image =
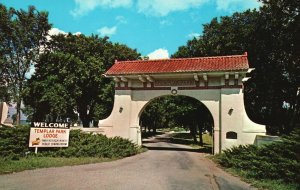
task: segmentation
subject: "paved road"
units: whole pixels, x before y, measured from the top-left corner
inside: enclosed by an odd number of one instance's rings
[[[33,190],[73,190],[82,189],[87,190],[91,189],[108,190],[188,190],[243,190],[254,189],[247,184],[217,168],[215,164],[206,158],[206,154],[193,151],[189,147],[182,145],[172,144],[168,142],[166,136],[163,136],[155,138],[149,139],[144,143],[150,150],[139,155],[112,162],[77,166],[54,168],[40,169],[5,175],[0,175],[0,189]]]

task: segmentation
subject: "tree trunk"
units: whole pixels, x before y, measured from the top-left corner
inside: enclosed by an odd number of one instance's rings
[[[299,95],[297,91],[297,94],[295,98],[295,102],[293,106],[294,109],[292,109],[291,117],[290,121],[288,125],[289,125],[289,129],[288,133],[289,135],[291,131],[297,127],[297,123],[298,125],[300,120],[299,118],[300,114],[300,105],[299,107],[300,101],[299,102],[300,98],[300,93]],[[298,90],[300,90],[299,88]]]
[[[16,117],[16,125],[20,125],[21,110],[21,101],[19,100],[17,101],[16,110],[17,108]]]
[[[86,111],[79,113],[80,121],[81,119],[84,128],[88,128],[89,126],[89,122],[90,122],[88,114],[85,113]]]
[[[153,129],[153,133],[155,136],[156,132],[156,128],[157,129],[156,125],[154,125]]]
[[[88,128],[89,126],[89,119],[82,119],[81,118],[82,122],[84,128]]]
[[[193,138],[194,143],[197,144],[197,136],[195,135],[197,135],[196,131],[196,127],[194,126],[190,126],[190,132]]]
[[[203,130],[202,125],[199,125],[198,123],[199,135],[199,142],[200,146],[203,146],[203,135],[202,137]]]

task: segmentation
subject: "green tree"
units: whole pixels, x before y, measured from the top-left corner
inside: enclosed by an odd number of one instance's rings
[[[146,131],[150,132],[151,128],[153,134],[156,134],[156,130],[159,128],[163,128],[167,126],[164,125],[168,125],[167,122],[167,111],[165,107],[166,105],[166,98],[162,97],[156,99],[147,106],[141,115],[140,120],[140,125],[145,128]]]
[[[299,35],[300,29],[300,16],[299,12],[300,8],[300,2],[296,0],[287,1],[279,0],[262,0],[264,6],[260,9],[261,15],[261,19],[266,26],[259,29],[263,35],[260,40],[264,41],[266,37],[268,40],[265,46],[268,48],[267,55],[263,62],[271,68],[274,67],[277,69],[272,77],[273,84],[272,88],[276,90],[272,97],[274,100],[271,109],[271,115],[270,120],[275,122],[270,122],[272,127],[276,127],[281,134],[289,134],[296,126],[300,127],[300,114],[299,112],[300,108],[299,103],[300,95],[297,96],[297,90],[300,86],[300,39]],[[290,105],[289,109],[284,109],[282,105],[283,101],[288,102]]]
[[[108,38],[100,38],[94,35],[90,36],[67,34],[69,35],[60,35],[52,36],[47,45],[36,66],[36,70],[35,74],[28,82],[26,93],[25,104],[33,108],[33,120],[46,120],[44,119],[55,120],[58,118],[71,118],[76,119],[75,113],[78,113],[84,127],[88,127],[90,121],[99,119],[108,116],[111,110],[113,101],[113,82],[101,75],[114,63],[115,59],[120,60],[129,60],[136,59],[140,56],[136,51],[131,49],[126,46],[119,44],[114,44],[108,41]]]
[[[38,61],[41,47],[45,45],[46,37],[51,26],[48,22],[48,13],[38,11],[32,6],[29,7],[27,11],[23,10],[16,10],[12,8],[6,8],[4,5],[0,4],[0,60],[2,83],[5,87],[2,94],[5,94],[6,99],[8,99],[8,91],[11,96],[13,102],[16,102],[17,106],[17,124],[19,124],[20,116],[20,110],[21,102],[23,98],[22,94],[26,80],[26,73],[28,72],[31,65]]]
[[[256,23],[260,15],[258,11],[254,10],[252,11],[248,10],[242,13],[235,13],[231,16],[226,16],[212,19],[210,23],[203,25],[203,34],[198,38],[193,39],[188,41],[186,45],[178,48],[178,51],[173,54],[172,57],[193,57],[208,56],[225,55],[242,54],[246,51],[250,54],[256,50],[252,47],[253,35],[256,27]]]
[[[140,125],[143,127],[148,127],[148,129],[153,129],[154,134],[157,128],[162,128],[171,127],[169,128],[178,127],[188,128],[193,138],[195,143],[197,143],[197,134],[199,134],[200,140],[200,145],[203,145],[202,135],[203,131],[207,130],[211,132],[213,127],[213,119],[209,111],[202,103],[195,99],[189,97],[183,96],[166,96],[157,98],[148,104],[145,109],[142,113],[140,119]]]
[[[4,78],[1,78],[2,81],[0,81],[0,102],[9,102],[10,100],[10,96],[8,92],[7,85],[6,87],[6,82],[3,80],[2,79]],[[1,76],[1,72],[0,74]]]
[[[197,100],[193,98],[182,96],[176,96],[169,101],[173,102],[166,105],[168,110],[174,110],[172,111],[171,111],[173,120],[178,126],[182,126],[189,129],[192,136],[194,140],[194,143],[197,143],[197,134],[199,134],[200,142],[198,143],[202,146],[203,146],[203,142],[202,135],[205,130],[207,130],[211,132],[213,127],[213,120],[211,115],[209,111],[202,103]]]
[[[6,83],[6,77],[4,77],[5,75],[3,67],[4,69],[4,62],[2,57],[0,57],[0,76],[3,76],[1,77],[0,78],[0,102],[9,102],[10,100],[10,95],[9,95]]]
[[[246,110],[250,118],[256,122],[266,124],[269,132],[283,134],[289,134],[299,121],[299,96],[296,95],[297,89],[300,85],[299,42],[299,10],[300,8],[299,1],[294,0],[290,1],[276,0],[263,0],[263,6],[258,10],[248,10],[242,13],[235,13],[231,16],[222,17],[219,19],[215,18],[209,23],[204,25],[204,30],[202,36],[198,39],[189,40],[185,46],[180,47],[173,57],[191,57],[240,54],[248,52],[249,66],[256,69],[251,75],[251,80],[245,83],[245,98]],[[286,109],[282,107],[284,101],[290,103],[290,108]]]

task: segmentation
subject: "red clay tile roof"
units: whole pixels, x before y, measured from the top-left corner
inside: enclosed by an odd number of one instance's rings
[[[243,55],[221,56],[210,57],[188,58],[171,59],[149,60],[123,61],[117,62],[104,74],[107,76],[121,75],[140,74],[168,73],[200,72],[225,71],[232,71],[247,70],[249,67],[248,62],[247,55],[246,53]]]

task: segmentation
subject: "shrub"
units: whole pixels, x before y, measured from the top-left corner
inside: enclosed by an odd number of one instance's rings
[[[130,141],[126,139],[119,137],[109,138],[104,135],[99,134],[95,135],[93,134],[83,133],[79,130],[71,130],[69,140],[69,147],[61,148],[39,148],[38,151],[39,152],[37,156],[65,157],[91,157],[114,158],[120,158],[133,155],[138,153],[139,151],[138,147]],[[28,147],[30,127],[28,126],[19,126],[14,128],[8,127],[4,127],[0,128],[0,156],[9,159],[19,159],[19,157],[24,157],[29,151],[33,152],[34,149]]]
[[[98,134],[83,133],[78,130],[72,130],[70,133],[70,142],[69,147],[65,148],[59,148],[56,150],[46,150],[40,155],[50,155],[56,157],[56,156],[71,157],[93,157],[114,158],[119,158],[133,155],[138,153],[138,147],[134,144],[128,140],[120,137],[109,138],[104,135]]]
[[[15,159],[19,156],[24,156],[26,152],[30,151],[29,150],[29,147],[28,147],[30,127],[26,125],[21,125],[13,128],[12,127],[2,126],[0,129],[0,156],[3,157],[11,157]]]
[[[287,183],[299,183],[300,179],[300,130],[297,130],[289,136],[283,137],[281,141],[272,143],[272,144],[261,146],[250,145],[234,147],[230,149],[226,150],[222,153],[215,156],[218,163],[224,167],[236,169],[242,171],[247,177],[257,179],[262,179],[281,180]]]

